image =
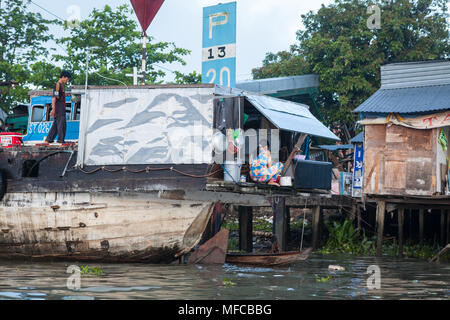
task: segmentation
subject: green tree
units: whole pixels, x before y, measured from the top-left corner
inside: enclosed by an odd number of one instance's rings
[[[374,93],[380,87],[380,66],[387,63],[449,58],[450,53],[447,0],[377,0],[373,1],[363,0],[336,0],[334,4],[320,7],[317,13],[311,11],[302,17],[304,29],[297,32],[298,43],[291,46],[290,50],[277,53],[268,53],[261,68],[253,68],[253,75],[255,79],[313,73],[318,74],[320,82],[320,93],[318,97],[318,104],[327,124],[340,120],[350,126],[354,124],[353,110]],[[375,3],[381,10],[381,29],[370,30],[367,26],[368,15],[367,8]]]
[[[200,84],[201,82],[202,76],[195,71],[192,72],[188,74],[184,74],[178,71],[175,71],[175,83],[180,84]]]
[[[141,33],[136,22],[131,17],[133,12],[129,5],[123,5],[114,10],[108,5],[101,10],[94,9],[88,19],[81,21],[78,27],[70,27],[65,23],[64,29],[70,31],[70,36],[56,41],[66,47],[66,55],[55,55],[56,60],[64,63],[64,68],[73,72],[73,84],[84,84],[85,78],[85,69],[87,52],[89,47],[96,47],[99,49],[92,49],[89,60],[89,84],[102,85],[119,84],[109,78],[128,84],[132,84],[132,78],[126,77],[126,73],[132,73],[133,67],[140,67],[142,63],[142,54]],[[153,64],[162,63],[176,63],[186,64],[182,57],[190,53],[189,50],[176,47],[175,43],[167,42],[161,42],[153,43],[151,36],[146,47],[147,54],[146,77],[146,83],[155,83],[162,82],[161,78],[165,76],[165,72],[160,69],[156,70]]]
[[[46,20],[38,13],[27,12],[26,8],[30,1],[28,0],[0,0],[0,81],[17,81],[18,85],[9,90],[5,87],[1,88],[0,102],[0,106],[3,110],[8,111],[13,107],[13,103],[28,100],[29,80],[30,76],[33,72],[33,64],[37,63],[34,68],[38,68],[40,57],[49,55],[49,51],[44,44],[53,39],[49,32],[49,27],[56,22],[53,20]]]

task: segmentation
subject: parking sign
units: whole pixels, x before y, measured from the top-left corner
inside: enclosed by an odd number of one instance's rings
[[[202,83],[210,83],[231,87],[235,87],[236,79],[236,2],[232,2],[203,8],[203,39],[202,62]]]

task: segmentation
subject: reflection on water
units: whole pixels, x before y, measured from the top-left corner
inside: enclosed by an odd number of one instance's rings
[[[67,289],[67,280],[70,275],[65,272],[70,263],[32,263],[0,261],[0,299],[28,299],[33,300],[56,299],[72,300],[79,299],[268,299],[272,300],[281,299],[450,299],[450,263],[432,264],[422,260],[366,257],[356,257],[345,255],[322,256],[313,255],[307,260],[287,267],[271,268],[257,268],[225,264],[221,266],[191,265],[102,264],[91,264],[90,267],[101,267],[105,272],[106,276],[82,276],[80,291],[75,291]],[[367,289],[367,280],[370,275],[366,273],[369,265],[379,265],[381,272],[381,290],[371,290]],[[328,271],[329,264],[344,266],[346,271]],[[231,280],[235,285],[228,286],[223,283],[224,279]],[[330,280],[322,282],[315,280],[331,276]]]

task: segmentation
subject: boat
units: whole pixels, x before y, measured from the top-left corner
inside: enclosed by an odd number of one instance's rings
[[[225,262],[233,264],[240,264],[256,266],[278,266],[291,264],[300,261],[306,260],[309,256],[313,248],[308,248],[301,251],[292,251],[276,253],[227,253]]]
[[[192,251],[201,241],[212,215],[216,203],[234,203],[247,201],[242,194],[228,194],[208,190],[208,178],[224,180],[224,170],[220,168],[213,140],[214,129],[226,135],[225,128],[248,130],[243,124],[244,112],[258,118],[258,123],[271,121],[286,134],[308,129],[308,134],[334,138],[333,134],[312,116],[305,106],[268,97],[257,96],[235,89],[208,84],[192,85],[116,86],[74,86],[66,100],[67,140],[72,143],[60,145],[46,145],[42,143],[52,123],[50,115],[51,92],[37,91],[29,93],[31,98],[28,121],[27,133],[23,138],[23,145],[0,149],[0,258],[13,258],[110,262],[171,263]],[[286,127],[274,115],[282,115],[290,126]],[[270,133],[272,141],[280,138],[272,129]],[[282,108],[298,108],[286,114]],[[277,260],[288,260],[288,256],[279,255]],[[311,122],[311,128],[303,125]]]

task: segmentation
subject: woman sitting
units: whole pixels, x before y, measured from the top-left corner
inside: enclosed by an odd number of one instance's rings
[[[250,176],[253,181],[261,183],[267,183],[273,185],[280,186],[278,182],[282,172],[283,168],[283,164],[279,162],[273,165],[272,164],[272,160],[268,145],[267,140],[261,140],[259,150],[259,155],[254,161],[250,155]]]

